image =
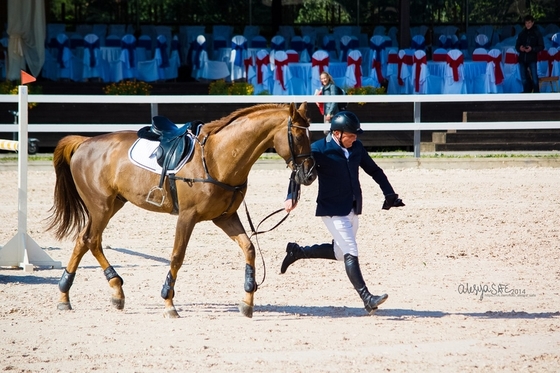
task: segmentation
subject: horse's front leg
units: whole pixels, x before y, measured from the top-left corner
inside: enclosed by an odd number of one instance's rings
[[[244,285],[245,295],[243,300],[239,305],[240,312],[245,316],[251,318],[253,314],[254,302],[254,294],[257,289],[257,286],[255,276],[255,249],[252,243],[248,237],[237,213],[235,213],[228,217],[221,217],[212,221],[240,246],[245,256],[245,281]]]
[[[186,248],[196,222],[193,217],[185,213],[180,213],[176,227],[174,245],[171,257],[170,265],[170,269],[166,277],[165,283],[162,288],[161,295],[164,300],[165,306],[164,316],[171,318],[178,318],[179,316],[174,305],[173,300],[175,293],[174,288],[178,273],[184,261]]]

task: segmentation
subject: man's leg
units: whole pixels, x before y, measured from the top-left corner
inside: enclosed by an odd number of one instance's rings
[[[536,93],[540,93],[540,89],[538,81],[537,62],[533,62],[529,64],[529,68],[531,75],[533,87],[533,92]]]
[[[519,68],[520,76],[523,87],[523,93],[530,93],[529,82],[528,77],[527,66],[524,62],[519,62]]]

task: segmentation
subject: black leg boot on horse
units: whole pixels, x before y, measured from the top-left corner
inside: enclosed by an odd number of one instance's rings
[[[362,275],[359,264],[358,257],[354,256],[351,254],[345,254],[344,259],[346,271],[349,279],[363,301],[366,311],[371,315],[375,313],[379,306],[387,300],[388,296],[386,293],[379,296],[371,294],[368,290]]]
[[[328,243],[309,246],[300,246],[296,243],[291,242],[287,244],[286,251],[287,254],[282,263],[281,268],[281,273],[284,274],[289,266],[299,259],[305,259],[316,258],[336,260],[332,243]]]

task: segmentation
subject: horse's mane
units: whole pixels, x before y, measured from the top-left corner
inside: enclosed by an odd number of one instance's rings
[[[223,128],[239,118],[247,115],[254,112],[270,109],[277,109],[288,108],[289,106],[285,104],[260,104],[249,107],[238,109],[227,116],[210,122],[202,126],[201,132],[203,135],[215,133],[219,131]]]

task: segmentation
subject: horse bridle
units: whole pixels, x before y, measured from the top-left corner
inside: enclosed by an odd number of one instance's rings
[[[293,182],[295,182],[295,176],[300,170],[304,164],[307,160],[311,160],[313,165],[310,168],[308,174],[312,172],[315,167],[315,162],[313,157],[311,153],[296,154],[294,148],[294,140],[292,132],[292,128],[304,129],[309,132],[309,128],[304,126],[294,125],[292,121],[290,116],[288,119],[287,131],[288,137],[288,143],[290,151],[290,158],[285,162],[288,166],[292,163],[292,173],[290,179]],[[299,158],[305,158],[299,165],[296,161]]]

